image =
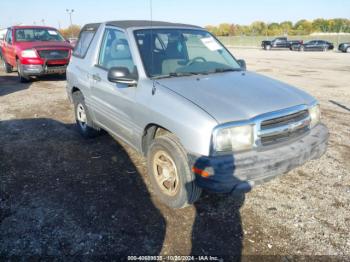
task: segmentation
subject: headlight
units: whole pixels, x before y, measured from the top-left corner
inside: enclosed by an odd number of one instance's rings
[[[309,107],[309,112],[311,120],[310,127],[312,128],[317,125],[320,121],[321,115],[320,108],[319,104],[318,104],[314,106],[310,108]]]
[[[36,50],[30,49],[26,50],[25,50],[21,52],[21,56],[25,58],[36,58],[37,56],[36,52],[34,51]]]
[[[252,148],[253,144],[253,126],[249,125],[241,126],[226,128],[219,129],[214,132],[213,143],[214,141],[214,150],[218,152],[237,151],[245,150]]]

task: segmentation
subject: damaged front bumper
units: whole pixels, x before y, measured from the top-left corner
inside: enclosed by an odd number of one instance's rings
[[[249,192],[254,185],[260,184],[266,182],[279,175],[286,173],[295,168],[302,165],[309,160],[320,158],[325,153],[329,136],[327,127],[322,124],[320,124],[315,127],[306,135],[294,142],[270,149],[257,151],[252,151],[228,155],[208,157],[189,156],[191,166],[196,170],[202,170],[201,175],[196,171],[196,183],[201,187],[210,191],[218,193],[238,193]]]

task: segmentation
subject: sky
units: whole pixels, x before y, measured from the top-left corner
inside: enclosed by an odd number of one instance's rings
[[[0,28],[4,28],[16,24],[35,24],[39,25],[43,24],[52,26],[64,28],[69,25],[69,16],[65,9],[74,9],[72,16],[73,24],[83,25],[87,23],[114,20],[130,20],[134,19],[143,20],[150,20],[150,2],[153,1],[153,20],[187,23],[203,26],[208,25],[217,25],[224,22],[239,24],[249,24],[254,21],[258,20],[266,22],[281,22],[287,20],[295,22],[301,19],[330,18],[350,18],[350,0],[317,0],[313,1],[299,0],[282,1],[278,0],[169,0],[54,0],[0,0]]]

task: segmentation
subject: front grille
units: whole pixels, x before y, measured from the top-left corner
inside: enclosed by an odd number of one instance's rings
[[[308,110],[305,110],[292,114],[276,118],[263,121],[261,124],[261,130],[265,130],[269,129],[283,126],[300,121],[303,119],[304,119],[309,116],[309,114]]]
[[[263,146],[267,146],[290,140],[301,136],[309,131],[309,126],[310,122],[309,111],[307,110],[303,110],[296,113],[291,114],[271,119],[261,122],[260,131],[261,129],[262,134],[260,137],[261,143]]]
[[[296,130],[293,132],[286,132],[281,134],[263,137],[261,139],[261,144],[264,146],[268,146],[283,142],[299,137],[306,133],[309,129],[309,127],[307,126]]]
[[[67,50],[39,50],[38,52],[40,57],[46,59],[64,59],[68,58],[69,54],[69,51]]]

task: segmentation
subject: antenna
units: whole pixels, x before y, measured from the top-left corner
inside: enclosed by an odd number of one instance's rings
[[[151,34],[150,45],[151,51],[150,49],[151,53],[151,72],[153,76],[154,68],[154,50],[153,43],[154,45],[153,36],[153,0],[150,0],[150,11],[151,27]],[[155,84],[154,83],[153,81],[153,88]]]

